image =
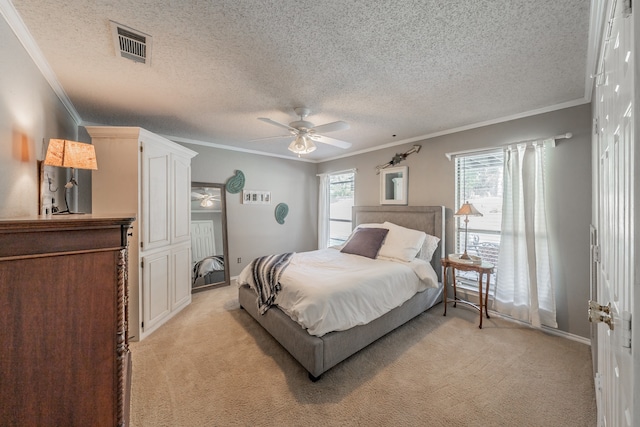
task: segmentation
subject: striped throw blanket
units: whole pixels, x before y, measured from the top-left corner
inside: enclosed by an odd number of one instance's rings
[[[256,259],[252,262],[251,268],[256,290],[258,294],[258,307],[260,314],[264,314],[270,307],[273,303],[277,294],[281,288],[279,280],[283,272],[289,264],[293,253],[283,253],[285,254],[263,256]]]

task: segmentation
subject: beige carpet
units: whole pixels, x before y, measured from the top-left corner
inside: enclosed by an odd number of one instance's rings
[[[449,306],[447,317],[443,317],[441,304],[411,321],[329,371],[316,383],[310,382],[304,369],[246,313],[239,309],[236,286],[195,293],[192,304],[142,342],[131,343],[133,366],[131,425],[140,427],[161,426],[539,426],[596,426],[596,413],[590,351],[586,345],[537,331],[500,319],[485,319],[482,331],[477,328],[478,314],[467,308]]]

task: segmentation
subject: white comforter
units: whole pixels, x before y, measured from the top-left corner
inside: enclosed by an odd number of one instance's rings
[[[357,325],[365,324],[401,305],[415,294],[428,288],[438,286],[436,274],[430,264],[423,260],[415,259],[409,263],[398,261],[371,259],[356,255],[346,254],[331,248],[311,252],[295,253],[280,279],[281,289],[275,300],[275,304],[312,335],[321,336],[332,331],[345,330]],[[248,265],[238,276],[238,283],[254,286],[251,270]]]

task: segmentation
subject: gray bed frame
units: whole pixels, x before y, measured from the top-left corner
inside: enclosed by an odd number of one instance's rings
[[[311,335],[297,323],[274,305],[263,315],[259,314],[257,308],[257,295],[247,284],[239,287],[239,304],[249,314],[281,344],[309,373],[309,378],[313,381],[317,381],[323,373],[337,364],[441,301],[442,301],[442,268],[440,263],[443,253],[445,225],[445,213],[444,206],[375,206],[373,207],[354,207],[352,213],[354,227],[360,224],[389,221],[401,226],[424,231],[441,239],[439,246],[433,256],[431,263],[438,276],[440,286],[420,292],[400,306],[367,324],[357,326],[345,331],[330,332],[321,337]]]

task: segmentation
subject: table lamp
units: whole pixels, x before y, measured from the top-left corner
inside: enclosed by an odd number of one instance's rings
[[[465,216],[464,223],[465,221],[465,242],[464,253],[459,258],[467,260],[471,259],[467,252],[468,234],[468,216],[483,216],[474,206],[467,201],[465,202],[453,216]]]
[[[94,145],[61,139],[50,139],[44,163],[46,165],[71,168],[71,179],[65,186],[64,194],[66,210],[58,212],[56,214],[67,214],[76,213],[69,210],[66,193],[68,189],[78,186],[75,176],[75,169],[84,169],[97,170],[97,165]]]

